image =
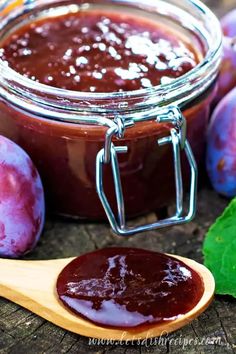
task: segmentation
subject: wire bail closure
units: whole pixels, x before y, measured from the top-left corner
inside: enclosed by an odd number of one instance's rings
[[[174,161],[175,182],[176,196],[176,211],[175,215],[169,218],[158,221],[154,223],[130,228],[126,226],[125,207],[119,168],[118,157],[118,153],[127,153],[129,147],[125,146],[115,146],[111,139],[115,136],[118,138],[123,138],[125,133],[126,128],[134,125],[133,119],[124,119],[118,116],[114,121],[115,124],[107,130],[104,148],[98,152],[96,160],[96,184],[97,192],[111,226],[113,232],[120,236],[130,236],[142,232],[190,222],[194,218],[196,210],[197,174],[197,168],[191,147],[186,137],[186,121],[179,108],[175,106],[170,106],[165,108],[160,109],[158,116],[156,118],[157,123],[170,123],[174,127],[170,129],[170,135],[160,139],[156,142],[161,146],[168,144],[172,144]],[[111,162],[111,166],[113,175],[118,214],[118,218],[115,217],[104,191],[103,180],[103,165]],[[181,151],[185,152],[191,171],[190,194],[188,213],[183,216],[183,182],[181,168]]]
[[[104,159],[104,163],[109,163],[111,158],[111,153],[112,139],[115,134],[120,139],[124,137],[124,135],[125,129],[134,125],[133,119],[125,120],[121,117],[119,117],[119,116],[114,119],[114,126],[108,129],[106,134],[105,141]],[[125,153],[127,151],[127,147],[126,149]]]

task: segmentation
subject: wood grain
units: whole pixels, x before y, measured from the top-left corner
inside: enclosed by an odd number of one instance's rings
[[[236,328],[235,307],[235,300],[229,297],[219,297],[218,295],[208,310],[190,324],[179,330],[163,338],[164,342],[151,342],[124,344],[112,344],[94,345],[89,338],[71,333],[58,327],[22,308],[4,299],[0,299],[0,354],[37,354],[50,353],[57,354],[64,353],[75,354],[96,353],[103,354],[110,353],[114,354],[139,353],[183,353],[183,340],[185,340],[184,353],[235,353]],[[227,204],[227,200],[221,198],[206,187],[199,192],[198,203],[198,213],[196,219],[190,224],[156,232],[151,232],[128,239],[121,239],[112,235],[108,226],[101,224],[82,224],[74,222],[68,222],[53,218],[47,220],[45,231],[38,246],[33,253],[29,255],[26,259],[43,259],[75,256],[102,247],[113,245],[122,246],[139,247],[186,256],[202,263],[201,245],[205,234],[210,225],[223,210]],[[155,218],[155,214],[139,219],[139,223]],[[17,277],[21,271],[18,266],[15,271]],[[31,279],[27,278],[24,283],[28,284]],[[36,282],[39,277],[35,276]],[[97,336],[95,331],[93,337]],[[0,264],[0,274],[2,268]]]

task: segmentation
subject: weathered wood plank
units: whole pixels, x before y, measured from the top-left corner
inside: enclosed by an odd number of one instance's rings
[[[7,353],[18,354],[65,353],[76,354],[88,352],[102,353],[106,352],[119,353],[141,352],[146,353],[150,352],[161,353],[167,352],[182,353],[184,344],[187,353],[207,353],[213,351],[217,353],[233,353],[235,349],[236,330],[235,307],[235,301],[227,297],[217,297],[217,299],[208,310],[190,325],[170,335],[167,340],[162,343],[147,347],[145,342],[142,346],[135,345],[131,346],[115,346],[109,345],[101,346],[89,345],[89,339],[69,333],[48,323],[42,319],[17,306],[3,299],[0,299],[0,353]],[[187,256],[200,261],[202,260],[201,247],[204,235],[209,226],[224,208],[227,204],[226,200],[217,196],[212,190],[205,189],[200,192],[198,205],[199,209],[197,218],[192,223],[182,227],[176,227],[160,232],[151,232],[126,240],[118,238],[112,235],[108,227],[100,224],[80,224],[53,219],[47,220],[46,229],[41,241],[35,251],[29,258],[41,258],[71,256],[92,250],[98,246],[119,245],[138,246]],[[215,337],[222,343],[207,344],[203,341],[206,336],[213,343]],[[192,340],[197,340],[198,345],[191,344]],[[190,344],[185,345],[188,340]]]

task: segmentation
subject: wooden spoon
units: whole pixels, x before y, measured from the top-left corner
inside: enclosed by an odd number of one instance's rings
[[[83,319],[69,311],[60,303],[57,297],[55,285],[58,276],[61,271],[73,258],[39,261],[28,261],[0,259],[0,296],[8,299],[18,304],[49,321],[65,329],[79,334],[85,336],[97,338],[119,340],[132,340],[149,338],[166,334],[184,326],[194,319],[208,307],[213,297],[215,287],[214,278],[208,269],[202,265],[192,260],[178,256],[173,256],[182,261],[200,274],[203,278],[205,289],[204,293],[200,301],[191,311],[175,320],[170,322],[156,325],[154,324],[147,327],[128,329],[114,329],[101,327]]]

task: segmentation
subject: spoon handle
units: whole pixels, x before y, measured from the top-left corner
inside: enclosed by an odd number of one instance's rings
[[[10,295],[8,294],[16,292],[23,295],[30,296],[36,296],[36,293],[39,292],[48,291],[49,287],[54,286],[53,282],[55,282],[58,275],[63,268],[71,259],[60,259],[56,260],[36,261],[13,260],[5,259],[0,259],[0,295],[14,301]]]
[[[28,280],[30,275],[33,272],[34,266],[33,264],[31,269],[31,262],[24,261],[18,260],[0,259],[0,286],[12,286],[17,287],[23,285]]]

